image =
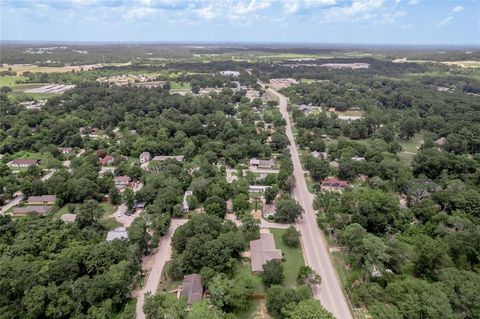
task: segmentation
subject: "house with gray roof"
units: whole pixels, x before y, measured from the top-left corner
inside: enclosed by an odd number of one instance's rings
[[[282,254],[281,250],[276,248],[274,239],[273,234],[269,233],[260,233],[260,239],[251,241],[250,243],[251,263],[251,268],[252,272],[263,272],[263,266],[267,261],[274,260],[282,260]]]
[[[202,300],[203,296],[203,287],[201,275],[197,274],[191,274],[184,277],[180,293],[180,297],[187,297],[187,305],[191,305],[195,302]]]
[[[128,234],[125,228],[123,227],[118,227],[113,230],[108,232],[106,241],[111,242],[114,240],[127,240],[128,238]]]

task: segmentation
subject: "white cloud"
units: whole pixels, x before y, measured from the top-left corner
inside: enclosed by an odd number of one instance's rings
[[[247,4],[243,2],[240,2],[235,6],[231,10],[233,14],[236,14],[241,15],[258,11],[263,10],[270,7],[271,3],[269,2],[262,1],[258,2],[256,0],[252,0]]]
[[[455,6],[445,18],[440,21],[437,25],[440,27],[446,26],[452,22],[456,14],[457,14],[463,11],[465,7],[461,6]]]
[[[196,10],[196,11],[200,17],[205,19],[210,20],[215,18],[219,15],[219,11],[218,13],[214,8],[212,3],[208,7],[204,7]]]
[[[419,0],[409,0],[409,4],[411,5],[415,5],[419,3]]]
[[[334,7],[328,10],[326,18],[330,21],[349,20],[351,21],[368,19],[372,18],[375,12],[383,7],[384,0],[353,0],[350,6],[342,7]]]
[[[335,5],[337,2],[337,0],[289,0],[291,1],[286,1],[284,5],[284,12],[287,14],[294,14],[304,9],[313,9],[328,5]]]
[[[384,13],[382,19],[382,23],[388,24],[392,24],[396,22],[398,18],[402,17],[406,15],[406,12],[404,11],[396,11],[394,12],[388,12]]]
[[[127,10],[123,15],[124,18],[130,20],[135,20],[144,18],[151,15],[155,13],[155,10],[151,8],[143,7],[137,7],[135,8],[127,9]]]
[[[462,6],[455,6],[452,11],[452,13],[458,13],[462,11],[463,11],[464,7]]]

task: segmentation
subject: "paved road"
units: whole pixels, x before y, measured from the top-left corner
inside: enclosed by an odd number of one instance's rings
[[[136,319],[144,319],[145,317],[143,310],[144,298],[146,293],[150,293],[155,294],[158,288],[160,281],[163,268],[166,262],[170,260],[171,254],[171,238],[178,226],[182,225],[188,221],[188,219],[172,219],[171,225],[167,233],[161,240],[157,252],[155,253],[153,266],[147,278],[144,286],[139,295],[137,300],[136,311]]]
[[[280,110],[286,122],[286,133],[290,143],[290,149],[294,170],[294,176],[296,181],[296,185],[293,191],[293,196],[305,210],[303,217],[297,223],[297,228],[301,233],[302,248],[304,252],[304,256],[306,263],[316,271],[322,277],[322,283],[314,289],[315,298],[320,300],[323,306],[329,311],[338,319],[351,319],[352,315],[342,288],[329,254],[327,245],[323,234],[317,225],[315,213],[313,207],[314,196],[308,190],[300,160],[297,147],[294,139],[289,115],[287,111],[287,102],[286,97],[277,92],[272,89],[267,90],[278,97]]]
[[[4,213],[11,208],[19,204],[22,199],[23,201],[24,196],[21,192],[17,192],[13,195],[15,196],[7,203],[0,207],[0,213]]]

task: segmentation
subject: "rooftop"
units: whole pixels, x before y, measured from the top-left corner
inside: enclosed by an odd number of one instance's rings
[[[259,272],[263,271],[263,266],[267,261],[274,260],[282,260],[282,254],[281,250],[276,248],[274,239],[273,234],[269,233],[260,233],[260,239],[256,240],[250,242],[251,260],[251,267],[253,272]]]

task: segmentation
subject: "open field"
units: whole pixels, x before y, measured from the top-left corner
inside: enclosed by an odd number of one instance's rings
[[[0,71],[7,71],[10,67],[12,71],[17,72],[17,75],[21,75],[25,72],[33,72],[54,73],[58,73],[71,72],[72,70],[77,71],[83,70],[85,71],[100,67],[100,65],[95,65],[73,66],[53,67],[45,66],[45,67],[29,64],[5,64],[0,67]]]
[[[22,81],[26,79],[26,77],[22,76],[4,76],[0,77],[0,87],[5,86],[9,86],[11,87],[16,84],[14,83],[17,81]]]

